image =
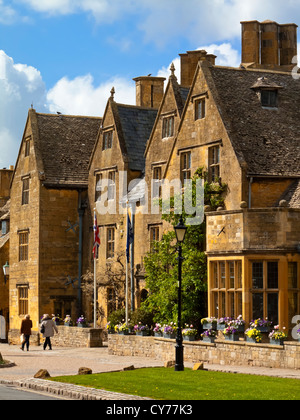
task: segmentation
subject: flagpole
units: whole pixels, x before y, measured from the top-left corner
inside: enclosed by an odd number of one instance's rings
[[[125,305],[126,307],[125,309],[126,313],[125,318],[126,316],[126,325],[128,325],[128,263],[127,254],[126,256],[126,283],[125,287],[126,291],[125,290],[126,298],[125,296],[126,301]],[[127,209],[126,216],[126,231],[128,236],[128,200],[126,203],[126,211]],[[127,239],[128,241],[128,238]]]
[[[96,267],[96,250],[95,248],[94,261],[94,327],[96,330],[97,315],[96,315],[97,297],[97,289],[96,272],[97,274]],[[95,209],[94,210],[94,221],[96,217]]]

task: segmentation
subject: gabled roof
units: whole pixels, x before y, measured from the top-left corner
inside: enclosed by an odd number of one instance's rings
[[[71,116],[35,113],[38,131],[38,138],[34,138],[34,144],[38,147],[39,155],[42,161],[44,174],[42,174],[43,183],[46,187],[67,188],[74,188],[87,187],[88,183],[88,169],[89,161],[97,136],[98,131],[102,120],[99,118],[80,116]]]
[[[115,107],[117,111],[117,115],[114,117],[118,119],[118,134],[120,141],[122,140],[125,146],[129,164],[129,168],[134,171],[143,171],[145,167],[145,160],[144,156],[146,145],[151,133],[157,114],[157,109],[139,107],[115,103]]]
[[[172,71],[167,85],[164,96],[157,114],[157,117],[150,137],[146,147],[145,156],[146,156],[151,144],[154,135],[155,129],[159,120],[161,114],[165,103],[167,94],[169,89],[172,89],[173,91],[179,117],[181,118],[190,89],[189,87],[184,87],[178,84],[177,78]]]
[[[204,65],[200,63],[202,67],[236,154],[239,160],[246,163],[248,175],[271,176],[300,177],[300,84],[298,80],[294,80],[290,73],[259,70],[247,70]],[[252,88],[263,77],[268,80],[268,85],[279,87],[278,96],[278,108],[269,109],[263,108],[259,97]]]

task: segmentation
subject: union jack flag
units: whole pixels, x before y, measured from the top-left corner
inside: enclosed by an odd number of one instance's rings
[[[100,241],[99,228],[98,226],[96,212],[94,212],[94,224],[93,228],[94,232],[94,242],[93,251],[94,259],[98,257],[98,249],[100,245]]]

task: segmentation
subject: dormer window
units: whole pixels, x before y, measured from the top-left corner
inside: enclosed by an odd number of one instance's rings
[[[272,82],[265,77],[259,77],[256,82],[251,88],[251,89],[255,91],[259,99],[260,99],[261,105],[264,108],[277,108],[278,106],[278,92],[282,87],[273,82]]]
[[[262,90],[261,93],[261,103],[263,107],[277,107],[278,105],[278,91],[276,90]]]
[[[107,150],[112,148],[113,136],[113,130],[109,130],[111,131],[105,131],[103,134],[103,141],[102,150]]]

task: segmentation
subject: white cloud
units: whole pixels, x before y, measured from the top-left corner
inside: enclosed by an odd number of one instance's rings
[[[78,115],[103,116],[104,110],[112,88],[115,87],[115,98],[116,102],[130,104],[135,104],[135,90],[133,82],[117,77],[113,78],[98,86],[94,86],[94,81],[92,75],[84,75],[71,80],[65,77],[58,81],[54,87],[47,93],[47,99],[50,111],[55,112],[59,111],[66,114]]]
[[[12,58],[6,55],[4,51],[0,50],[0,146],[1,150],[0,157],[0,167],[6,167],[15,163],[27,116],[28,110],[32,104],[43,113],[46,109],[44,105],[46,101],[46,88],[39,71],[33,67],[22,64],[15,64]]]
[[[6,25],[14,23],[17,15],[14,9],[10,6],[5,5],[3,1],[4,0],[0,0],[0,24],[2,24]]]

